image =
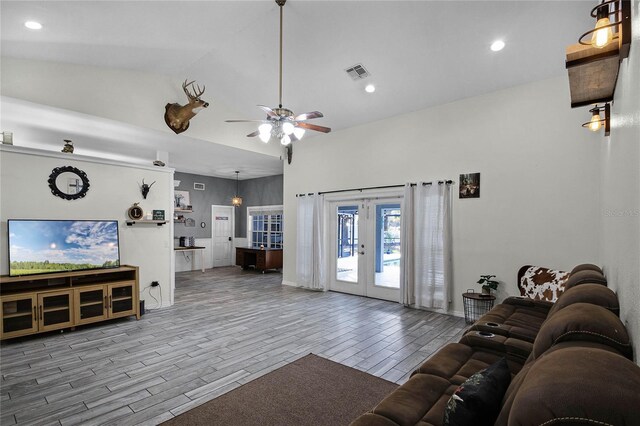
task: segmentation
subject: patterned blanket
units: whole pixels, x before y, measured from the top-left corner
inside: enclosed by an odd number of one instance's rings
[[[570,274],[567,272],[552,270],[547,268],[527,265],[529,267],[523,267],[520,272],[520,278],[518,284],[521,295],[536,300],[555,302],[560,295],[564,290],[564,285]]]

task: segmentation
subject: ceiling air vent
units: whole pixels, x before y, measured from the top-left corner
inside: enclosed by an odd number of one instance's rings
[[[357,64],[351,67],[350,67],[345,70],[350,77],[354,80],[363,79],[369,76],[370,74],[364,67],[362,64]]]

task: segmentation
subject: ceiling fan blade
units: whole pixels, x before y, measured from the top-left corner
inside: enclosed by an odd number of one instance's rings
[[[303,122],[296,122],[297,126],[305,129],[317,131],[325,133],[329,133],[331,130],[331,128],[317,125],[309,123]]]
[[[254,137],[258,135],[259,135],[260,131],[259,130],[255,131],[245,136],[250,137]]]
[[[256,105],[260,108],[265,112],[266,112],[268,116],[273,118],[278,119],[280,118],[271,108],[263,105]]]
[[[313,111],[311,112],[300,114],[294,118],[297,121],[303,121],[311,119],[324,117],[322,113],[318,111]]]

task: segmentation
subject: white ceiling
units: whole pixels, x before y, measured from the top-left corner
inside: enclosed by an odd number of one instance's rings
[[[564,48],[594,24],[588,13],[595,1],[321,1],[289,0],[284,9],[284,82],[283,105],[299,113],[314,110],[323,111],[325,118],[312,121],[337,130],[564,73]],[[216,102],[222,102],[243,116],[218,118],[263,118],[256,104],[277,105],[278,40],[278,8],[274,1],[235,1],[1,1],[2,56],[129,69],[198,79]],[[368,78],[354,83],[344,72],[345,68],[360,62],[373,74]],[[37,20],[45,26],[41,32],[28,31],[22,24],[27,19]],[[491,42],[499,38],[506,42],[506,48],[497,54],[488,50]],[[363,87],[372,82],[378,87],[374,94],[365,94]],[[235,154],[242,156],[251,154],[238,150]],[[244,132],[247,126],[238,126],[238,132]],[[172,163],[178,170],[189,171]]]

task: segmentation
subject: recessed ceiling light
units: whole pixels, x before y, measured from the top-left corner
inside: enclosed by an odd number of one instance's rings
[[[490,47],[492,51],[496,52],[502,50],[505,46],[505,45],[504,41],[500,40],[497,40],[493,42]]]
[[[366,86],[365,89],[366,92],[371,93],[375,92],[376,89],[374,85],[372,84],[370,84]]]
[[[34,21],[26,21],[23,25],[29,29],[35,30],[39,30],[42,29],[42,24],[38,22]]]

